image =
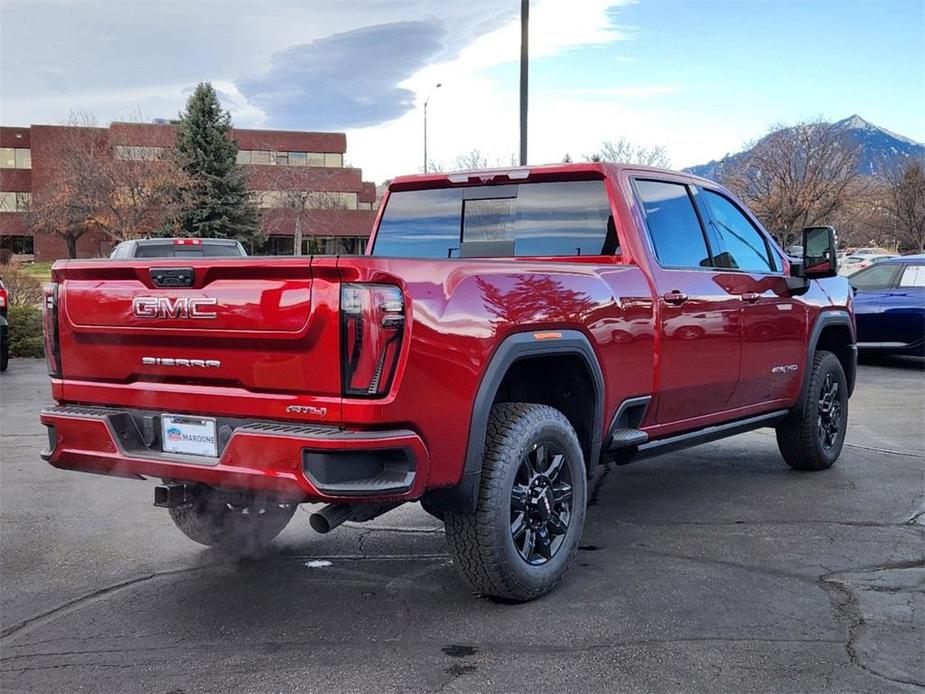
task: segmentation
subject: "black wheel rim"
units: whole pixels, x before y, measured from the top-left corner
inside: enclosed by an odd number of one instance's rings
[[[817,436],[823,448],[828,451],[836,445],[841,428],[841,418],[842,410],[841,395],[838,380],[830,373],[825,376],[819,395],[817,409]]]
[[[562,546],[569,527],[573,489],[570,468],[565,452],[552,442],[542,442],[534,445],[521,461],[514,482],[511,494],[510,521],[511,536],[518,553],[523,560],[532,565],[541,565],[553,558]]]

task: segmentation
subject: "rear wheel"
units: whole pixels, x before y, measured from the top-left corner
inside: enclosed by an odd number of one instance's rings
[[[254,499],[235,499],[243,503],[233,503],[229,496],[206,487],[195,489],[191,504],[169,508],[169,512],[172,520],[187,537],[201,544],[234,553],[246,555],[259,553],[285,528],[297,508],[297,504],[283,504]]]
[[[815,471],[829,468],[838,459],[844,443],[848,418],[848,395],[847,382],[841,363],[832,352],[820,351],[815,353],[803,402],[791,413],[790,417],[777,427],[776,432],[780,452],[789,466],[798,470]]]
[[[557,585],[574,558],[582,532],[586,513],[587,481],[582,452],[575,431],[562,413],[545,405],[518,403],[503,403],[494,406],[490,415],[477,509],[474,514],[448,513],[445,518],[447,541],[455,564],[469,584],[482,594],[519,601],[531,600],[549,592]]]

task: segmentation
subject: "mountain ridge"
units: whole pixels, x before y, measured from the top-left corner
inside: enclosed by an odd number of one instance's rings
[[[887,178],[901,171],[910,159],[917,159],[925,161],[925,144],[871,123],[857,114],[825,125],[836,130],[837,137],[847,145],[859,147],[858,173],[877,178]],[[683,171],[714,180],[719,179],[722,168],[739,163],[748,155],[751,149],[746,149],[703,164],[687,167]],[[766,135],[757,142],[756,146],[770,135]]]

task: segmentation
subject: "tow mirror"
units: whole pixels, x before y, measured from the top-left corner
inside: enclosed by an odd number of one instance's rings
[[[802,267],[794,268],[794,275],[810,279],[818,279],[837,276],[836,233],[832,226],[805,227],[802,232],[803,258]]]

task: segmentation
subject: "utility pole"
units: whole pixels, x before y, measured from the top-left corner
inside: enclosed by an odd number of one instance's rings
[[[521,0],[521,44],[520,67],[520,165],[524,167],[527,163],[527,139],[528,89],[528,45],[529,23],[529,0]]]

